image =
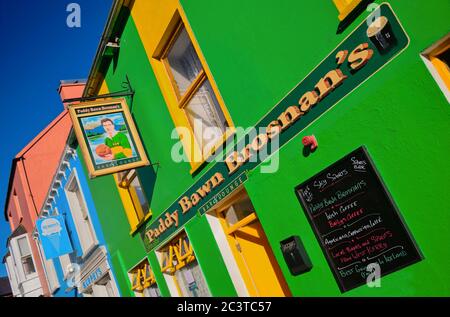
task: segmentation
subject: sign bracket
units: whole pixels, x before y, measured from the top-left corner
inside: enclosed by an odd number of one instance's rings
[[[132,88],[131,83],[128,77],[128,75],[125,76],[125,81],[121,83],[121,87],[125,89],[123,90],[111,93],[98,95],[88,96],[73,98],[64,99],[62,102],[64,103],[81,102],[90,101],[94,101],[98,99],[112,98],[117,97],[130,97],[131,100],[130,105],[130,111],[132,108],[134,95],[136,91]]]

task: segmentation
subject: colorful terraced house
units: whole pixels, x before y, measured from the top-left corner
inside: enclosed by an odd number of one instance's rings
[[[450,90],[448,14],[450,7],[444,0],[434,4],[356,0],[300,1],[114,0],[83,94],[83,101],[95,100],[111,109],[126,102],[150,164],[101,176],[92,175],[93,155],[130,163],[135,157],[136,144],[114,139],[115,153],[103,147],[90,156],[66,128],[45,170],[33,165],[34,173],[23,178],[21,154],[14,162],[5,214],[11,224],[10,251],[5,257],[14,296],[136,296],[141,297],[240,296],[440,296],[450,294],[450,281],[446,273],[450,251],[442,246],[450,221],[444,207],[450,203],[446,190],[439,182],[450,177],[445,159],[449,153],[448,127]],[[64,254],[53,258],[54,246],[49,236],[65,233]],[[61,93],[64,104],[73,112],[79,102],[71,103],[76,95]],[[128,125],[102,121],[103,128],[127,131]],[[24,180],[38,183],[40,192],[28,193]]]
[[[114,1],[84,92],[85,98],[123,91],[123,83],[129,80],[135,94],[127,101],[151,165],[89,180],[88,184],[109,251],[118,286],[123,296],[332,296],[449,295],[450,279],[441,275],[448,267],[449,251],[441,248],[449,222],[444,206],[449,205],[448,196],[436,180],[449,178],[448,167],[442,158],[448,156],[450,147],[448,135],[449,65],[448,3],[441,1],[434,5],[396,1],[379,4],[368,1],[265,1],[149,0]],[[382,287],[371,287],[369,261],[380,270]],[[243,133],[239,127],[260,127],[253,135]]]

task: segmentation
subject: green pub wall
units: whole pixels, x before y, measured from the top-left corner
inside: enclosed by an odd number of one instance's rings
[[[359,287],[342,294],[347,296],[415,296],[450,295],[450,281],[447,271],[450,266],[450,250],[446,245],[450,223],[449,210],[450,200],[446,183],[450,177],[447,159],[450,153],[450,109],[447,101],[418,54],[449,32],[450,1],[389,1],[410,38],[408,48],[320,118],[281,148],[279,170],[272,174],[264,174],[257,168],[251,172],[245,186],[293,296],[336,296],[341,294],[323,253],[294,192],[295,187],[361,145],[365,145],[422,253],[425,260],[383,277],[380,288]],[[364,11],[342,34],[336,34],[338,22],[336,9],[331,1],[254,0],[238,1],[180,0],[183,8],[235,125],[246,127],[254,125],[288,92],[315,68],[369,13]],[[207,170],[209,166],[193,177],[189,172],[190,163],[175,163],[171,157],[173,123],[131,16],[125,16],[119,55],[105,68],[105,79],[110,92],[123,90],[122,83],[127,75],[136,93],[133,102],[128,101],[147,153],[153,165],[139,170],[153,213],[152,222]],[[147,256],[154,271],[162,296],[170,296],[154,252],[146,253],[139,235],[130,235],[130,227],[112,176],[102,176],[89,182],[122,294],[132,296],[127,272]],[[236,292],[205,217],[197,216],[185,226],[212,296],[236,296]],[[279,242],[292,235],[300,235],[313,264],[313,270],[295,277],[290,274],[281,254]],[[302,136],[315,134],[319,144],[318,150],[306,157],[302,154]]]

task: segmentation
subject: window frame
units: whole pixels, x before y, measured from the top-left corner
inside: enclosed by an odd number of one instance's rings
[[[437,57],[439,55],[445,51],[450,49],[450,32],[421,53],[420,56],[444,95],[450,104],[450,71],[447,65]]]
[[[13,256],[10,253],[5,259],[5,266],[7,273],[11,286],[13,294],[13,296],[15,296],[20,293],[20,291],[19,286],[20,282],[16,266],[14,262]]]
[[[45,256],[41,241],[39,239],[35,239],[38,246],[38,250],[42,259],[43,264],[44,268],[44,272],[46,277],[50,292],[52,294],[60,288],[59,280],[57,274],[53,259],[46,259]]]
[[[131,228],[130,235],[132,235],[152,216],[152,212],[148,198],[143,187],[136,169],[130,169],[125,175],[121,176],[120,173],[115,173],[114,178],[116,185],[118,191],[121,198],[122,203],[126,213],[127,218]],[[149,205],[147,213],[144,213],[138,197],[136,191],[130,186],[132,182],[136,177],[139,182],[143,193]],[[133,172],[134,170],[134,175],[128,178],[129,174]]]
[[[153,53],[152,60],[160,64],[160,68],[155,71],[157,80],[162,90],[165,97],[167,106],[174,122],[176,128],[186,128],[190,131],[188,135],[178,130],[177,131],[185,153],[191,166],[190,174],[194,173],[201,168],[208,159],[219,149],[224,146],[224,144],[235,132],[235,127],[230,115],[207,64],[205,59],[187,20],[181,13],[179,3],[173,13],[172,19],[163,33],[161,38]],[[225,119],[226,123],[225,131],[219,139],[204,153],[204,149],[198,142],[188,116],[184,108],[188,105],[190,101],[201,86],[205,81],[209,81],[215,98]],[[178,91],[176,82],[173,77],[167,57],[167,55],[184,27],[191,43],[199,59],[202,69],[195,79],[192,82],[182,97],[180,95]]]
[[[191,242],[188,235],[184,229],[158,250],[157,254],[159,265],[170,291],[172,296],[187,296],[183,292],[176,273],[192,263],[196,262],[196,264],[199,268],[203,279],[209,293],[211,294],[211,292],[204,274],[197,259]],[[186,254],[181,254],[180,248],[183,243],[186,247],[186,239],[189,241]],[[178,294],[172,294],[175,290]],[[166,260],[167,262],[164,267],[163,265]]]
[[[19,285],[26,281],[30,280],[38,276],[36,264],[27,232],[24,234],[20,235],[11,239],[11,255],[13,255],[13,259],[19,276],[18,277]],[[27,274],[25,272],[22,261],[22,257],[19,245],[18,240],[24,237],[27,244],[30,252],[29,256],[30,256],[35,270],[33,273]]]
[[[157,282],[155,276],[154,272],[150,265],[150,263],[147,257],[142,260],[130,270],[129,269],[128,274],[131,286],[131,290],[135,293],[135,297],[138,293],[142,297],[146,297],[144,293],[146,289],[156,286],[161,297],[161,293]],[[150,271],[150,276],[146,277],[147,267]],[[137,283],[134,283],[134,279],[136,279]]]
[[[68,253],[60,256],[59,255],[59,260],[61,267],[63,275],[63,279],[66,281],[69,275],[69,267],[72,267],[72,253]]]
[[[84,257],[94,248],[99,244],[98,240],[86,200],[83,190],[81,186],[80,182],[76,168],[73,168],[67,182],[64,187],[64,191],[66,196],[70,211],[72,217],[74,222],[78,240],[79,240],[82,250],[83,254],[81,255]],[[73,199],[77,199],[75,192],[70,189],[73,185],[75,181],[83,201],[78,203],[83,203],[85,207],[85,212],[83,212],[83,208],[74,208],[75,206],[71,203]],[[89,245],[84,246],[81,237],[87,236],[91,238],[88,239],[91,240]],[[78,209],[80,210],[73,210]]]
[[[339,12],[338,18],[341,22],[364,0],[333,0],[334,5],[335,5]]]
[[[109,295],[105,297],[119,297],[119,293],[112,275],[109,272],[106,274],[97,281],[92,285],[92,289],[94,292],[94,296],[96,296],[95,291],[101,290],[101,293]]]

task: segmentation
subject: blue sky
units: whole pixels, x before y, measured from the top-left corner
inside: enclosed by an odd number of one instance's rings
[[[21,0],[1,1],[0,18],[0,38],[2,42],[0,46],[0,72],[1,80],[0,91],[2,103],[0,107],[0,116],[3,120],[0,125],[2,139],[0,167],[0,260],[6,252],[6,239],[10,232],[9,224],[4,220],[4,204],[12,158],[64,109],[57,92],[60,80],[88,78],[87,77],[113,0],[43,0],[39,1]],[[78,3],[81,9],[81,28],[69,28],[66,23],[67,16],[71,13],[65,10],[70,3]],[[6,275],[5,267],[0,262],[0,276]]]

